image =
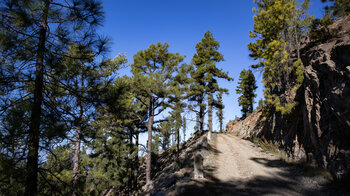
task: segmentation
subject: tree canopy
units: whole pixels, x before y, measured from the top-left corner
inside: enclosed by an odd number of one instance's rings
[[[243,118],[247,117],[247,113],[248,114],[253,112],[253,107],[254,99],[256,96],[255,91],[257,88],[255,77],[250,69],[246,70],[245,69],[241,71],[238,84],[236,91],[237,94],[241,94],[238,100],[239,105],[242,107],[241,111],[243,115]]]

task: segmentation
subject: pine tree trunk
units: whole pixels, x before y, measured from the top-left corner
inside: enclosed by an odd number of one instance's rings
[[[186,119],[187,118],[183,117],[183,136],[184,142],[186,139]]]
[[[297,52],[297,58],[300,59],[300,41],[299,41],[297,32],[296,28],[294,28],[295,34],[295,40]]]
[[[136,142],[135,140],[136,150],[137,151],[134,161],[134,186],[133,184],[134,190],[138,190],[137,189],[138,180],[137,182],[138,177],[138,167],[139,169],[138,165],[139,161],[138,163],[139,160],[138,155],[139,149],[138,151],[139,139],[139,133],[137,130],[136,137]]]
[[[203,105],[203,94],[200,98],[198,104],[199,102],[200,109],[199,114],[199,118],[200,132],[203,133],[204,133],[204,128],[203,130],[204,124],[204,117],[205,107]]]
[[[253,97],[249,106],[249,113],[252,113],[253,111]]]
[[[208,99],[208,124],[209,132],[212,133],[212,114],[213,100],[213,96],[211,92],[209,92]]]
[[[76,136],[75,149],[73,161],[73,196],[77,196],[78,194],[77,187],[79,176],[78,170],[79,168],[79,160],[80,152],[81,138],[80,140],[81,134],[81,128],[79,125],[76,129]]]
[[[224,132],[223,131],[223,120],[221,115],[219,120],[220,126],[220,133]]]
[[[177,131],[176,129],[177,133],[177,155],[179,151],[180,141],[180,127],[177,127]]]
[[[129,152],[130,156],[129,160],[130,164],[129,172],[128,187],[129,191],[127,192],[131,193],[133,186],[132,188],[133,184],[133,179],[134,181],[133,174],[133,170],[135,169],[135,165],[134,161],[133,156],[132,156],[134,152],[133,145],[132,140],[133,142],[133,132],[134,131],[130,130],[129,139]]]
[[[153,97],[150,97],[149,109],[148,110],[149,114],[149,118],[147,126],[148,136],[148,144],[147,149],[148,155],[146,163],[146,185],[150,185],[151,183],[151,164],[152,140],[152,128],[154,119],[153,112]]]
[[[80,97],[77,97],[77,100],[79,108],[79,119],[78,124],[76,128],[76,136],[75,149],[73,159],[73,196],[77,196],[78,194],[78,186],[77,188],[79,177],[79,171],[80,159],[79,161],[80,153],[81,139],[82,125],[82,121],[84,113],[83,107],[83,103]],[[80,77],[81,87],[83,87],[84,83],[84,81],[83,76]],[[79,77],[77,77],[76,88],[77,89],[79,89],[78,82],[79,84]]]
[[[40,137],[39,139],[40,131],[40,122],[42,110],[43,94],[44,59],[46,38],[47,28],[47,20],[50,1],[46,0],[45,5],[43,12],[39,35],[39,39],[36,62],[35,81],[34,92],[34,100],[31,111],[31,115],[29,131],[28,151],[27,162],[27,172],[25,190],[25,195],[29,196],[33,196],[37,194],[37,187],[38,165],[38,159],[39,147]]]

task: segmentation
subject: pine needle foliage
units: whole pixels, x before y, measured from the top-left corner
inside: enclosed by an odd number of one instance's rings
[[[243,115],[242,116],[243,118],[247,117],[248,114],[253,112],[254,97],[255,98],[256,97],[255,90],[257,89],[256,82],[254,75],[250,69],[246,70],[245,69],[241,71],[238,84],[236,91],[237,94],[241,94],[242,95],[238,98],[238,102],[241,107],[242,107],[241,111]]]
[[[298,0],[254,0],[257,7],[252,10],[257,14],[254,17],[254,30],[249,32],[251,37],[256,41],[248,44],[250,55],[254,60],[258,60],[257,64],[252,65],[253,68],[264,68],[263,81],[265,86],[264,95],[267,103],[283,114],[289,113],[297,104],[293,96],[301,85],[303,81],[303,71],[304,67],[300,58],[300,43],[306,36],[313,17],[308,16],[307,11],[309,4],[308,0],[303,1],[298,7]]]
[[[228,73],[217,67],[215,64],[225,60],[223,56],[218,50],[220,46],[220,42],[216,41],[211,32],[207,31],[201,41],[196,46],[196,52],[192,59],[192,63],[194,66],[193,70],[191,73],[192,82],[190,86],[190,90],[189,95],[190,101],[194,101],[196,107],[199,107],[199,111],[197,111],[198,118],[198,122],[200,131],[203,131],[204,120],[207,104],[208,106],[208,123],[209,131],[212,131],[212,109],[214,105],[214,94],[220,92],[227,93],[227,89],[219,87],[217,79],[224,79],[229,81],[234,80],[228,76]],[[207,97],[207,103],[206,105],[205,101]]]

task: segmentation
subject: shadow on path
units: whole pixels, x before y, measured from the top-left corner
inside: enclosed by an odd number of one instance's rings
[[[210,195],[286,195],[334,195],[339,196],[346,195],[350,195],[350,192],[343,187],[340,187],[327,181],[324,177],[318,176],[307,176],[301,167],[289,164],[279,160],[271,160],[263,158],[250,158],[255,162],[271,168],[278,168],[282,171],[270,175],[274,177],[256,176],[252,178],[240,179],[231,179],[227,181],[221,181],[213,176],[217,168],[213,167],[209,167],[205,168],[205,179],[197,180],[193,179],[179,183],[176,186],[175,195],[197,195],[201,196]],[[212,151],[216,154],[221,153],[214,148],[210,147],[207,149]]]

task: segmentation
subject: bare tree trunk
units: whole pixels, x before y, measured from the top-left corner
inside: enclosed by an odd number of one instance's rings
[[[253,111],[253,103],[254,99],[253,97],[249,106],[249,113],[251,114]]]
[[[73,162],[73,196],[77,196],[78,194],[77,187],[79,176],[78,170],[79,168],[79,160],[80,152],[81,138],[80,140],[81,134],[81,127],[79,126],[77,126],[76,131],[76,137],[75,148]]]
[[[182,123],[183,131],[183,139],[185,142],[186,138],[186,119],[184,115],[183,120],[183,125]]]
[[[223,122],[222,115],[219,119],[220,129],[220,133],[224,132],[223,131]]]
[[[209,131],[211,134],[213,130],[212,129],[212,113],[213,101],[213,97],[212,92],[209,92],[208,101],[208,125]]]
[[[42,20],[40,27],[38,48],[37,52],[36,65],[35,79],[34,96],[34,100],[31,112],[31,117],[29,131],[28,130],[29,136],[28,146],[27,169],[26,184],[25,191],[25,195],[32,196],[37,195],[37,186],[38,164],[38,156],[40,137],[39,139],[40,131],[40,120],[42,111],[43,93],[44,88],[43,86],[44,64],[45,45],[46,41],[47,25],[48,12],[50,4],[49,0],[45,0],[45,6],[43,11]]]
[[[198,102],[200,107],[199,116],[199,123],[200,127],[199,128],[201,133],[204,133],[204,118],[205,106],[203,106],[203,95],[202,95]]]
[[[81,137],[82,127],[82,123],[84,112],[83,107],[83,103],[80,96],[79,98],[77,95],[77,101],[79,108],[79,113],[78,124],[76,128],[76,135],[75,150],[73,160],[73,196],[77,196],[78,194],[78,186],[77,188],[79,177],[79,169],[80,161],[79,159],[80,155]],[[81,87],[83,87],[84,83],[84,79],[82,74],[80,78]],[[77,91],[79,88],[79,78],[77,75],[76,87]]]
[[[137,130],[136,137],[136,142],[135,140],[136,150],[137,151],[134,161],[134,184],[133,186],[135,191],[137,189],[138,179],[137,181],[138,177],[138,173],[139,159],[138,155],[139,151],[138,149],[139,141],[139,133]]]
[[[149,114],[149,118],[147,126],[148,136],[148,144],[147,149],[148,155],[146,163],[146,185],[150,185],[152,181],[151,180],[151,164],[152,140],[152,128],[154,119],[153,112],[153,97],[150,97],[149,109],[148,110]]]
[[[294,28],[295,34],[295,39],[297,51],[297,58],[300,59],[300,41],[299,41],[297,32],[296,28]]]
[[[179,152],[180,140],[180,127],[177,127],[177,131],[176,129],[177,135],[176,134],[177,137],[177,156]]]
[[[128,191],[130,194],[133,188],[132,185],[133,187],[133,182],[134,178],[133,175],[133,171],[135,167],[134,165],[135,165],[133,156],[134,152],[133,144],[132,140],[133,142],[133,132],[134,131],[130,130],[129,139],[129,152],[130,156],[129,158],[130,166],[129,171],[128,188],[129,191]]]

